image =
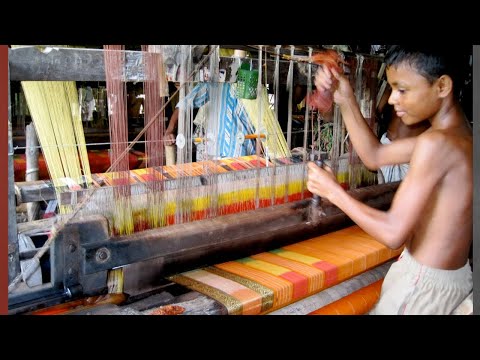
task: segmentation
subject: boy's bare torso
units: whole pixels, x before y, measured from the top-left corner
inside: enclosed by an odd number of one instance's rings
[[[472,156],[472,139],[471,134],[466,126],[461,126],[445,130],[431,130],[440,132],[440,142],[429,149],[437,159],[428,164],[411,165],[427,167],[428,172],[444,172],[432,192],[412,234],[406,245],[412,255],[418,261],[425,265],[435,268],[451,270],[460,268],[465,265],[468,258],[472,236],[472,207],[473,185]],[[424,179],[410,179],[412,185]],[[416,175],[411,171],[405,179]],[[415,149],[412,158],[415,159]]]

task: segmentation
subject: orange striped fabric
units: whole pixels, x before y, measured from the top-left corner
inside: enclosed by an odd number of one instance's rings
[[[240,259],[186,272],[169,277],[170,280],[211,297],[225,305],[229,314],[264,314],[292,303],[330,287],[379,265],[399,255],[402,250],[391,250],[376,241],[357,226],[354,226],[277,249]]]
[[[307,315],[362,315],[371,310],[380,297],[381,287],[384,279],[381,279],[344,297],[310,313]]]

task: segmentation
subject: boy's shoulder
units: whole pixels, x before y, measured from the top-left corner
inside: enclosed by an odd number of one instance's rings
[[[423,133],[417,136],[420,143],[425,143],[431,146],[434,145],[447,145],[452,142],[454,143],[458,142],[467,141],[471,141],[472,138],[472,134],[460,129],[456,128],[434,129],[430,128]]]
[[[443,164],[451,161],[458,162],[462,159],[467,160],[472,149],[472,140],[473,138],[464,132],[456,129],[429,129],[418,136],[413,156],[415,157],[424,163],[436,167],[439,163]]]
[[[418,135],[413,153],[413,157],[417,158],[421,161],[426,162],[432,162],[440,159],[445,156],[447,151],[450,151],[453,144],[449,139],[451,136],[450,134],[443,131],[437,130],[429,130],[419,135]]]

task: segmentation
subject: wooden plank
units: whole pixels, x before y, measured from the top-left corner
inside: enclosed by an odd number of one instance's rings
[[[10,80],[21,81],[40,81],[44,80],[55,81],[105,81],[104,53],[103,49],[55,48],[48,48],[33,46],[22,47],[9,49]],[[127,81],[143,81],[142,54],[140,51],[125,51],[126,60],[125,73]]]
[[[9,49],[10,80],[18,81],[105,81],[104,49],[89,49],[52,47],[26,46],[22,47]],[[125,71],[125,81],[144,81],[144,76],[142,61],[142,51],[125,51],[126,60]],[[294,62],[294,84],[307,85],[307,64]],[[232,63],[239,60],[232,57],[221,57],[219,69],[226,69],[226,81],[232,81]],[[273,83],[275,64],[275,59],[266,59],[267,83]],[[289,67],[289,61],[280,60],[280,83],[285,85]],[[242,61],[251,61],[253,68],[258,68],[258,59],[242,59]],[[312,64],[312,77],[314,74],[317,66]],[[204,66],[209,67],[208,60]]]
[[[38,235],[43,235],[51,230],[51,229],[57,218],[53,217],[51,218],[44,219],[21,223],[17,224],[18,234],[23,234],[30,237]]]
[[[37,180],[39,181],[21,182],[15,182],[15,192],[17,199],[17,204],[32,202],[50,200],[55,199],[55,191],[52,183],[49,181]]]

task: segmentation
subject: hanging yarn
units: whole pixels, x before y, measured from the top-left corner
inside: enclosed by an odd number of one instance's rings
[[[343,69],[341,65],[345,63],[338,52],[334,50],[328,49],[312,56],[312,61],[316,64],[323,66],[326,66],[329,70],[334,69],[340,74],[343,74]],[[308,105],[311,107],[316,108],[322,113],[329,112],[333,104],[333,93],[329,90],[319,90],[317,89],[312,92],[311,96],[308,97]]]

